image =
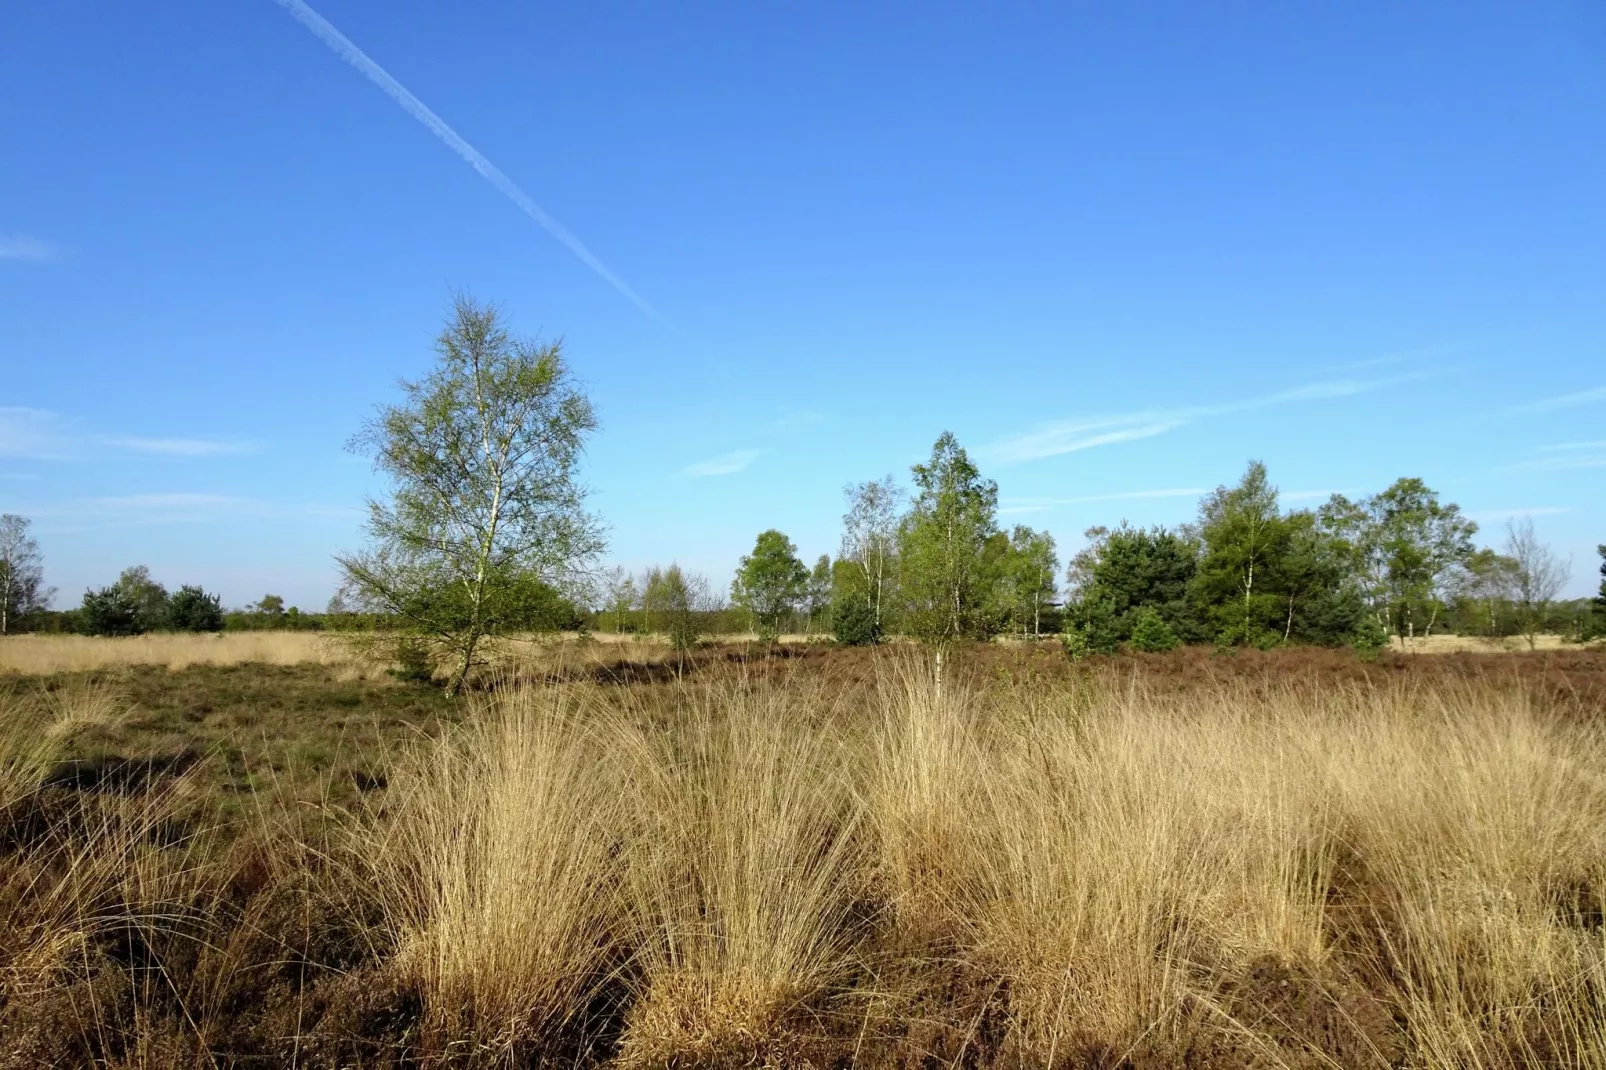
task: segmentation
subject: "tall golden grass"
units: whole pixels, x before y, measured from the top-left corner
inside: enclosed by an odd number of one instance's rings
[[[335,885],[320,909],[345,912],[365,947],[298,1023],[295,1050],[306,1065],[613,1063],[623,1066],[881,1065],[1394,1067],[1606,1067],[1606,742],[1596,709],[1546,703],[1518,687],[1444,681],[1333,689],[1159,691],[1133,679],[985,686],[901,654],[881,660],[875,682],[861,685],[800,669],[777,680],[730,671],[634,689],[589,685],[502,686],[461,723],[394,756],[383,801],[347,819],[345,839],[321,851]],[[15,946],[61,947],[94,911],[86,908]],[[329,1054],[337,1031],[378,1030],[366,1060]],[[385,1013],[339,1011],[361,991],[401,993]],[[228,1001],[214,1000],[195,1034],[226,1035]],[[181,868],[193,883],[207,870],[190,852]],[[10,1008],[0,987],[0,1041]]]

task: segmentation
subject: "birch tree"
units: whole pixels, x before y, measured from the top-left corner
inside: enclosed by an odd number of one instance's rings
[[[878,634],[884,629],[884,611],[889,599],[896,554],[898,515],[903,493],[895,478],[889,474],[885,478],[847,486],[843,491],[849,507],[843,517],[844,530],[838,559],[851,562],[863,584],[864,592],[874,619],[875,629]]]
[[[1215,619],[1218,643],[1253,643],[1274,634],[1282,600],[1274,596],[1267,582],[1271,563],[1281,555],[1288,533],[1279,508],[1277,488],[1270,484],[1264,463],[1251,460],[1239,484],[1233,487],[1220,486],[1201,501],[1198,531],[1204,552],[1195,581],[1199,600]]]
[[[54,592],[43,584],[42,560],[37,543],[30,535],[31,520],[16,514],[2,514],[0,518],[0,635],[4,635],[15,629],[19,620],[47,606]]]
[[[1505,551],[1512,565],[1510,572],[1510,590],[1519,628],[1531,650],[1536,648],[1538,635],[1544,626],[1549,606],[1565,586],[1570,576],[1570,562],[1563,560],[1537,538],[1531,518],[1524,518],[1521,522],[1509,521]]]
[[[1009,537],[1010,550],[1007,560],[1006,571],[1011,615],[1022,632],[1040,638],[1043,610],[1057,597],[1056,579],[1059,563],[1054,538],[1046,531],[1040,532],[1024,525],[1015,525]]]
[[[928,463],[911,468],[918,494],[900,529],[900,590],[904,598],[910,633],[926,641],[942,642],[989,637],[997,626],[995,589],[1000,577],[993,571],[989,545],[996,534],[997,487],[993,481],[984,479],[950,432],[944,432],[935,444]]]
[[[392,486],[388,500],[370,499],[367,527],[372,543],[366,551],[337,558],[363,609],[385,614],[452,664],[448,692],[460,691],[484,642],[522,621],[537,589],[568,586],[603,548],[600,526],[585,508],[586,490],[575,476],[586,436],[597,427],[593,407],[569,374],[559,342],[542,343],[513,337],[503,325],[497,310],[460,296],[436,344],[437,364],[424,379],[401,382],[402,402],[382,407],[350,444],[355,451],[368,453]]]

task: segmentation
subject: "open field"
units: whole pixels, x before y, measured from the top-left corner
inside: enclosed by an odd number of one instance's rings
[[[0,679],[0,1066],[657,1066],[1606,1067],[1606,653],[1384,655],[1370,666],[1338,651],[1181,652],[1072,665],[1053,646],[984,646],[952,654],[940,676],[921,651],[716,647],[680,667],[660,646],[556,646],[505,669],[498,685],[461,701],[342,662],[130,667]]]
[[[0,644],[0,673],[38,674],[88,671],[138,666],[164,666],[175,671],[197,665],[221,666],[247,664],[284,665],[314,664],[339,667],[352,678],[374,674],[379,667],[356,657],[333,636],[317,632],[247,631],[217,634],[162,633],[123,638],[64,635],[24,635],[8,637]],[[568,633],[555,642],[533,639],[513,645],[509,657],[516,662],[550,662],[555,659],[605,663],[616,659],[651,660],[667,655],[667,642],[662,637],[595,633],[583,641]],[[1391,650],[1416,654],[1527,652],[1527,643],[1519,637],[1500,639],[1438,635],[1405,643],[1395,637]],[[710,646],[745,647],[756,645],[757,635],[734,634],[711,641]],[[778,642],[786,647],[826,644],[823,636],[782,635]],[[1559,652],[1575,649],[1556,635],[1538,636],[1538,650]],[[1000,638],[1000,645],[1034,647],[1053,642],[1051,637],[1040,641]]]

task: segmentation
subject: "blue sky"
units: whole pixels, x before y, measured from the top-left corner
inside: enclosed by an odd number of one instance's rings
[[[271,590],[317,608],[336,584],[331,553],[361,545],[360,501],[379,484],[342,445],[399,378],[423,374],[454,289],[498,303],[522,333],[561,337],[603,420],[585,468],[620,564],[682,561],[723,583],[760,528],[781,527],[809,558],[836,549],[843,483],[906,470],[949,428],[999,484],[1006,520],[1049,528],[1068,557],[1090,523],[1187,520],[1200,494],[1261,457],[1292,506],[1418,474],[1481,521],[1493,541],[1508,516],[1531,514],[1541,535],[1574,558],[1574,594],[1589,589],[1606,518],[1606,10],[1597,4],[1059,5],[554,4],[259,0],[123,5],[63,0],[0,12],[0,443],[0,510],[31,515],[62,604],[138,562],[166,583],[199,582],[237,605]]]

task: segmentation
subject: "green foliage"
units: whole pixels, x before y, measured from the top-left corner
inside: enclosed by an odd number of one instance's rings
[[[152,579],[146,566],[135,566],[124,570],[114,584],[96,591],[87,590],[77,618],[78,630],[84,634],[114,636],[136,635],[169,627],[168,594],[163,586]]]
[[[1136,613],[1130,638],[1128,642],[1132,649],[1143,652],[1161,652],[1173,650],[1179,645],[1180,640],[1161,615],[1151,606],[1144,606]]]
[[[126,590],[115,584],[98,590],[86,590],[77,618],[78,628],[82,634],[104,636],[127,636],[141,634],[147,630],[142,624],[140,609]]]
[[[944,432],[934,445],[929,462],[911,468],[918,495],[899,529],[899,578],[907,633],[930,643],[987,638],[996,632],[999,622],[996,606],[997,566],[1002,560],[993,537],[999,534],[996,526],[997,488],[994,482],[984,479],[950,432]]]
[[[702,619],[699,614],[706,601],[706,584],[699,575],[684,572],[677,564],[672,564],[658,576],[658,597],[664,632],[674,650],[682,656],[698,644],[702,637]]]
[[[833,567],[833,600],[840,595],[843,580],[841,570],[848,567],[857,574],[852,578],[873,608],[878,635],[893,627],[896,608],[897,543],[899,526],[898,507],[904,494],[891,473],[882,479],[846,486],[844,492],[848,507],[842,518],[843,530],[838,561]]]
[[[428,685],[434,683],[434,669],[429,646],[414,636],[403,634],[395,639],[392,657],[396,665],[386,671],[390,676],[403,683]]]
[[[1193,598],[1218,644],[1252,644],[1266,634],[1280,635],[1279,620],[1284,601],[1272,581],[1273,562],[1285,555],[1290,532],[1280,513],[1276,488],[1270,484],[1264,464],[1252,460],[1238,486],[1218,488],[1201,502],[1198,528],[1203,550],[1192,590]]]
[[[1059,564],[1054,539],[1049,533],[1036,531],[1024,525],[1017,525],[1010,534],[1006,556],[1003,564],[1001,589],[1006,617],[1020,634],[1041,635],[1043,631],[1043,617],[1057,595],[1055,579]]]
[[[138,631],[142,633],[161,629],[167,626],[167,613],[168,593],[163,585],[153,580],[146,566],[134,566],[124,570],[114,585],[135,608]]]
[[[1067,656],[1073,661],[1079,661],[1084,660],[1093,653],[1087,634],[1082,628],[1073,626],[1062,632],[1060,636],[1061,645]]]
[[[1131,636],[1139,610],[1150,606],[1180,639],[1194,635],[1188,591],[1196,570],[1196,550],[1188,540],[1162,528],[1140,529],[1123,525],[1113,531],[1099,526],[1086,531],[1090,544],[1073,558],[1068,575],[1076,594],[1064,612],[1067,626],[1083,628],[1100,651],[1111,650]]]
[[[780,531],[771,529],[759,534],[752,553],[741,558],[731,590],[733,602],[753,615],[761,639],[771,643],[778,637],[783,620],[806,596],[810,574],[798,558],[795,545]]]
[[[1601,578],[1598,595],[1592,600],[1590,621],[1587,633],[1590,639],[1606,637],[1606,544],[1601,544],[1597,548],[1602,561],[1599,570]]]
[[[850,593],[833,602],[831,613],[833,634],[839,643],[852,646],[872,645],[879,640],[879,630],[876,624],[873,605],[862,593]]]
[[[1198,532],[1204,550],[1191,591],[1199,620],[1206,622],[1217,645],[1248,645],[1264,649],[1290,642],[1332,646],[1348,644],[1368,613],[1362,584],[1354,572],[1354,550],[1315,514],[1305,511],[1282,514],[1263,465],[1253,461],[1236,488],[1219,488],[1202,502]]]
[[[536,583],[556,587],[603,548],[600,527],[584,509],[585,489],[574,476],[586,437],[597,425],[591,405],[567,372],[559,343],[542,344],[513,338],[502,325],[496,310],[459,297],[452,318],[437,340],[438,365],[422,381],[402,381],[403,402],[382,408],[351,445],[368,452],[393,485],[389,502],[369,501],[370,551],[339,559],[359,609],[385,614],[455,663],[447,690],[460,689],[483,639],[541,618],[531,607]]]
[[[807,629],[811,634],[818,625],[830,623],[832,607],[833,577],[833,566],[829,555],[821,554],[809,574],[804,599],[804,609],[807,620]]]
[[[1352,646],[1362,661],[1375,661],[1381,652],[1388,644],[1388,634],[1374,615],[1368,613],[1363,615],[1352,635]]]
[[[194,585],[184,585],[169,598],[166,605],[166,625],[169,630],[188,632],[218,632],[224,629],[224,617],[219,596],[207,594],[201,587]]]
[[[1407,636],[1432,629],[1457,566],[1475,552],[1471,539],[1478,525],[1463,516],[1455,503],[1441,503],[1437,494],[1419,478],[1401,478],[1382,492],[1355,504],[1336,494],[1321,511],[1321,525],[1348,545],[1353,568],[1367,597],[1385,616],[1396,633]]]

